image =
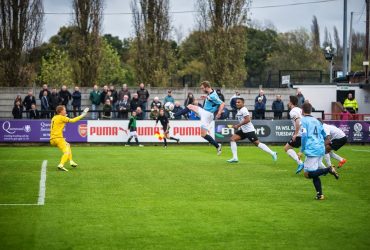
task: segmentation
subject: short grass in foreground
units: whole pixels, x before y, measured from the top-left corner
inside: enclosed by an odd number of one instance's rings
[[[161,147],[84,146],[73,147],[75,161],[79,163],[79,167],[68,172],[62,172],[55,170],[61,153],[54,147],[0,147],[0,203],[37,203],[41,164],[44,159],[48,160],[45,206],[0,206],[0,249],[223,249],[370,249],[370,243],[370,146],[346,146],[338,152],[349,160],[340,171],[340,180],[336,181],[331,175],[322,178],[326,201],[314,201],[315,192],[311,181],[294,173],[296,166],[282,150],[281,146],[272,148],[280,153],[278,163],[273,163],[271,157],[254,146],[239,146],[239,163],[230,165],[224,162],[232,156],[226,144],[222,156],[217,157],[214,148],[207,146],[169,146],[168,150]]]

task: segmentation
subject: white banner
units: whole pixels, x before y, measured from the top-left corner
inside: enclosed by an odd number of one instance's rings
[[[123,143],[127,141],[129,137],[128,120],[88,120],[88,142],[118,142]],[[180,139],[180,142],[206,142],[200,135],[200,128],[201,124],[200,121],[178,120],[170,120],[169,127],[170,125],[170,136]],[[162,126],[159,121],[156,128],[154,120],[145,120],[143,121],[137,121],[137,133],[139,142],[161,142],[162,140],[155,136],[156,133],[163,134]],[[212,122],[209,128],[211,137],[214,137],[214,122]],[[171,143],[175,141],[167,141]]]

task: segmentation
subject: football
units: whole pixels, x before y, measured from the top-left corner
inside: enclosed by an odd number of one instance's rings
[[[167,111],[172,111],[174,108],[174,104],[170,102],[167,102],[167,104],[166,102],[164,106]]]

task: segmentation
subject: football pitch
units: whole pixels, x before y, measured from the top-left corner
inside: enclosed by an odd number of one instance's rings
[[[280,159],[275,163],[268,154],[253,146],[239,146],[239,163],[230,165],[224,161],[232,157],[228,145],[224,145],[222,156],[216,156],[215,148],[204,145],[170,145],[166,150],[161,146],[130,147],[116,146],[72,146],[74,159],[80,166],[65,173],[56,170],[61,154],[56,148],[45,146],[11,147],[0,147],[0,218],[0,249],[7,249],[301,249],[370,249],[370,146],[344,146],[338,153],[349,161],[339,171],[340,179],[336,180],[330,175],[321,177],[325,201],[314,201],[315,192],[311,181],[295,173],[296,165],[283,151],[282,146],[274,146]],[[47,159],[46,180],[42,178],[42,164]]]

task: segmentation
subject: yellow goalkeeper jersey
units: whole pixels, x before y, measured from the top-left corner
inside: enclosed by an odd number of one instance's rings
[[[69,118],[65,116],[60,115],[56,115],[52,118],[51,125],[50,136],[50,140],[59,138],[63,138],[63,130],[65,126],[66,123],[74,123],[80,120],[84,116],[79,116],[72,119]]]

